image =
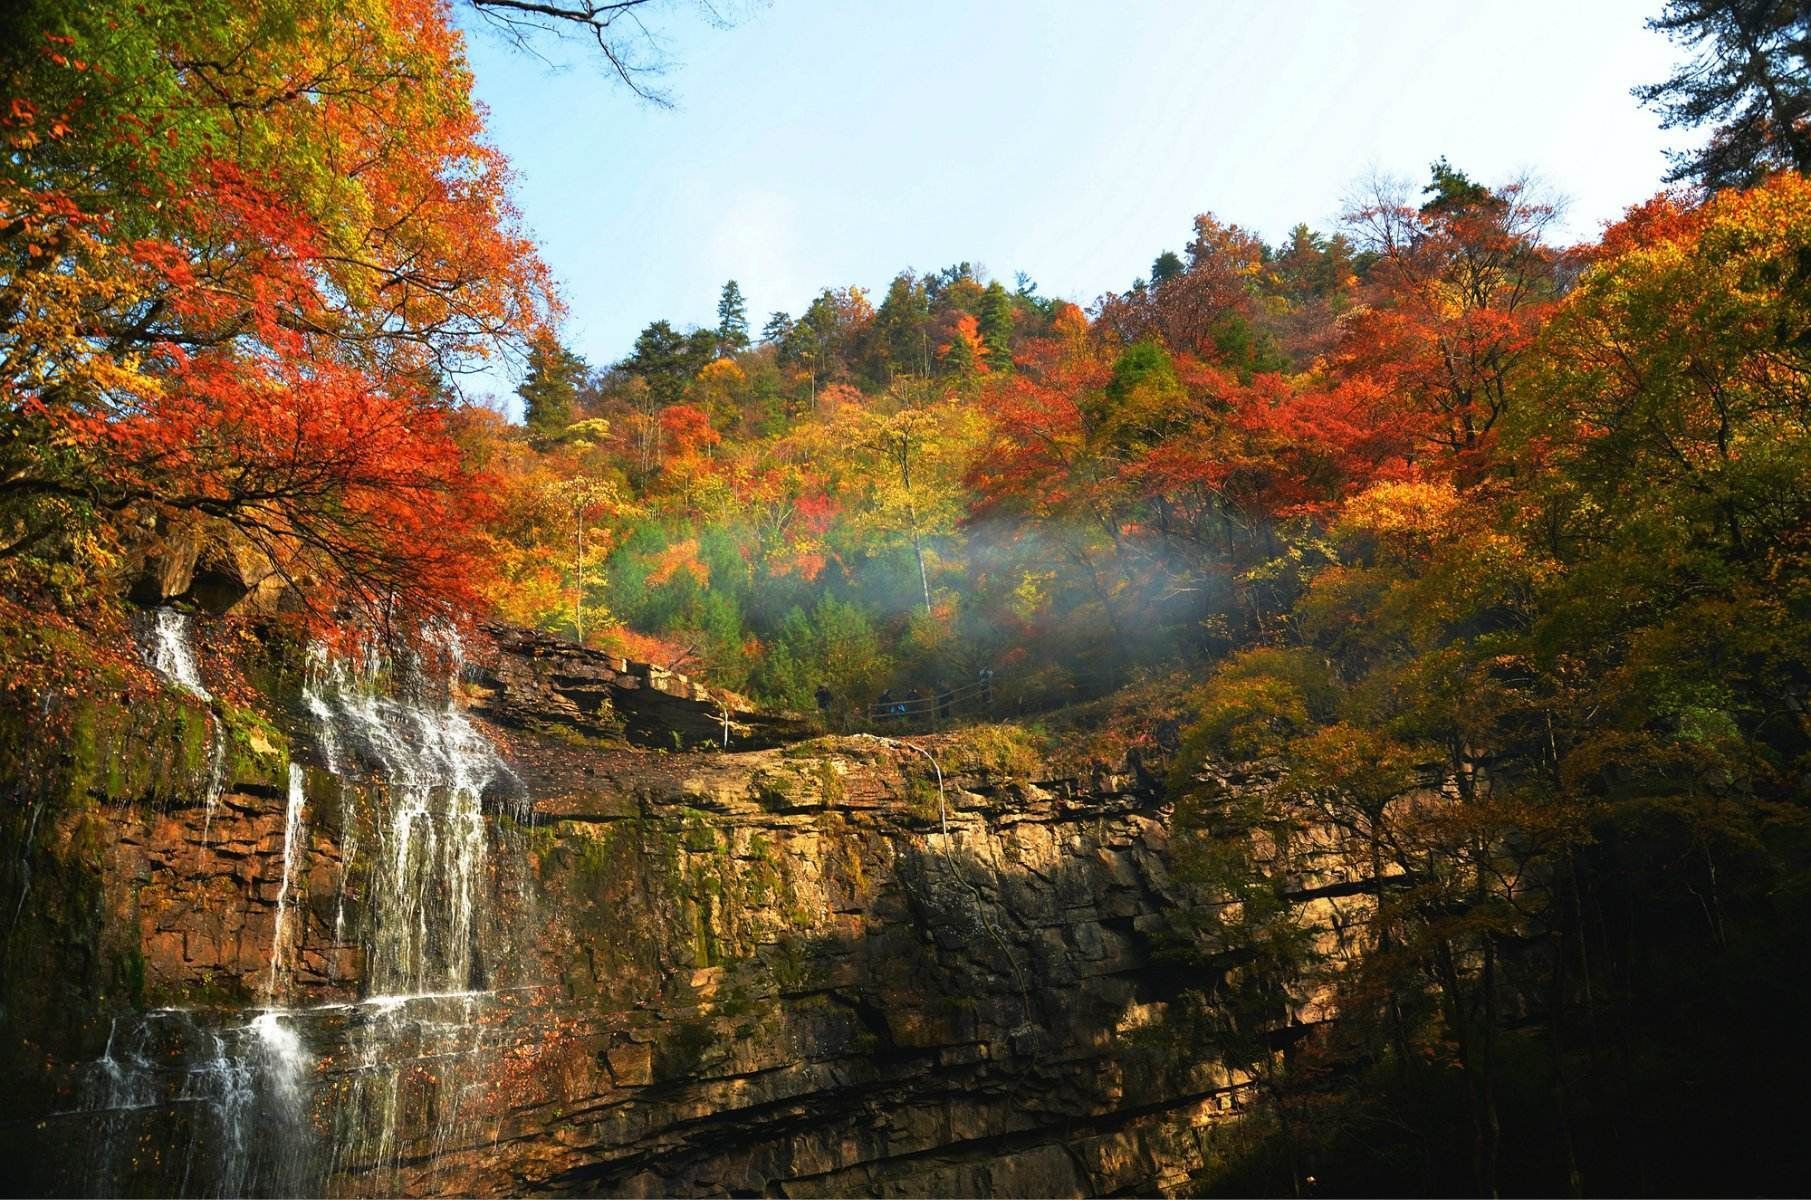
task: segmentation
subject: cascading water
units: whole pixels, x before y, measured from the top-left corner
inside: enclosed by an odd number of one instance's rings
[[[298,1143],[293,1111],[279,1091],[294,1074],[287,1063],[282,1034],[264,1014],[249,1024],[216,1021],[211,1014],[180,1009],[161,1009],[114,1021],[103,1057],[89,1068],[79,1114],[91,1123],[92,1144],[84,1190],[94,1195],[128,1195],[148,1192],[224,1196],[293,1192]]]
[[[164,605],[154,611],[142,649],[145,661],[154,671],[207,705],[206,716],[209,732],[209,775],[206,782],[203,839],[206,843],[213,815],[225,786],[226,741],[212,707],[214,698],[203,682],[190,637],[192,618],[176,609]]]
[[[196,659],[189,640],[190,617],[173,608],[161,607],[154,613],[148,657],[151,667],[203,701],[211,701],[212,696],[201,679]]]
[[[302,849],[302,819],[305,802],[305,776],[301,765],[291,761],[288,767],[285,819],[283,837],[282,875],[276,900],[276,910],[268,980],[266,988],[267,999],[274,1005],[280,1000],[286,956],[292,951],[289,924],[289,893],[291,889],[297,852]]]
[[[373,653],[347,659],[311,653],[302,697],[319,760],[341,784],[340,859],[331,943],[360,943],[365,965],[360,1000],[299,1006],[304,944],[330,935],[309,925],[315,873],[308,869],[306,771],[292,762],[282,814],[281,873],[275,885],[271,951],[258,1010],[158,1010],[117,1021],[105,1055],[91,1067],[81,1104],[101,1141],[87,1189],[92,1193],[157,1191],[200,1195],[389,1194],[422,1188],[438,1149],[470,1136],[467,1099],[487,1081],[481,1065],[491,1033],[485,1018],[495,1000],[478,950],[489,850],[483,798],[507,773],[491,745],[454,705],[447,681],[435,682],[413,658],[396,665]],[[146,659],[175,683],[204,696],[181,614],[160,612]],[[458,642],[444,635],[440,646],[458,670]],[[361,831],[371,848],[353,870]],[[171,1122],[187,1136],[170,1138]]]
[[[466,992],[475,984],[472,944],[478,882],[487,856],[482,796],[503,772],[495,751],[448,698],[436,702],[422,695],[431,685],[416,672],[406,672],[398,694],[384,687],[385,663],[370,655],[361,663],[314,658],[323,678],[310,684],[308,704],[316,717],[318,741],[342,780],[363,777],[379,785],[374,825],[379,841],[370,905],[375,914],[367,965],[367,983],[374,995]]]
[[[317,643],[309,648],[307,674],[302,693],[303,704],[314,721],[317,747],[328,771],[337,777],[341,774],[341,761],[334,712],[322,694],[323,680],[332,675],[332,666],[324,646]],[[340,831],[340,871],[336,897],[334,928],[334,941],[341,944],[345,939],[345,902],[347,882],[356,859],[358,844],[357,823],[346,821]]]
[[[431,1142],[440,1143],[458,1131],[462,1081],[456,1064],[475,1055],[481,1033],[477,1012],[489,997],[474,949],[478,939],[479,895],[488,849],[482,799],[504,770],[494,750],[447,697],[430,700],[428,683],[419,670],[405,671],[401,686],[382,687],[387,664],[373,655],[357,662],[315,655],[305,703],[317,721],[317,740],[341,779],[375,782],[370,825],[378,839],[368,868],[365,1001],[349,1038],[352,1063],[333,1117],[333,1171],[356,1175],[378,1193],[400,1191],[398,1173],[405,1161],[424,1155],[401,1144],[402,1129],[421,1126],[420,1113],[433,1112]],[[452,679],[459,668],[458,642],[443,636]],[[344,922],[345,867],[335,923]]]

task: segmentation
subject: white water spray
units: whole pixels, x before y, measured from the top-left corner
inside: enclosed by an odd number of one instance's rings
[[[202,679],[190,636],[192,617],[166,605],[155,610],[143,656],[148,666],[175,685],[206,704],[209,739],[209,764],[204,796],[204,821],[202,844],[207,843],[211,829],[211,820],[219,800],[225,790],[226,740],[212,706],[214,698]]]
[[[291,761],[288,768],[288,781],[283,840],[282,875],[277,896],[270,962],[266,993],[272,1005],[280,1001],[285,959],[293,956],[289,926],[289,895],[295,870],[297,853],[303,842],[303,812],[305,803],[304,772],[300,764]]]
[[[474,951],[480,935],[480,887],[487,874],[488,841],[483,812],[484,795],[506,770],[491,745],[454,704],[449,690],[460,664],[460,646],[450,632],[434,634],[452,668],[445,696],[406,663],[401,670],[374,653],[352,661],[313,653],[303,700],[316,721],[316,742],[342,780],[381,785],[345,788],[343,796],[371,803],[367,813],[346,813],[342,894],[336,925],[344,922],[344,887],[357,828],[367,821],[378,839],[365,872],[366,996],[350,1029],[351,1085],[335,1112],[330,1170],[356,1172],[361,1186],[381,1194],[400,1190],[402,1161],[421,1151],[404,1142],[409,1113],[424,1111],[423,1074],[405,1066],[411,1061],[438,1060],[428,1110],[436,1115],[427,1136],[433,1148],[447,1145],[462,1133],[465,1094],[473,1084],[457,1064],[476,1061],[483,1034],[479,1008],[490,1001]]]
[[[189,638],[190,617],[173,608],[161,606],[155,613],[148,656],[152,668],[201,700],[212,701],[212,696],[201,679],[198,665]]]
[[[373,817],[380,842],[367,902],[374,916],[366,983],[374,993],[410,995],[464,991],[470,987],[478,885],[487,859],[482,797],[504,770],[492,746],[448,698],[440,702],[396,695],[384,687],[386,664],[372,655],[357,663],[316,654],[305,700],[317,723],[317,742],[343,779],[359,771],[383,785]]]

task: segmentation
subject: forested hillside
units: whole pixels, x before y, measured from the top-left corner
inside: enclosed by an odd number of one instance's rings
[[[1417,1145],[1363,1127],[1431,1103],[1428,1062],[1447,1064],[1480,1190],[1500,1177],[1501,1138],[1511,1137],[1522,1189],[1608,1172],[1639,1190],[1668,1186],[1638,1171],[1662,1134],[1748,1144],[1714,1112],[1671,1126],[1642,1093],[1682,1085],[1722,1097],[1789,1083],[1761,1066],[1805,982],[1806,794],[1811,743],[1811,184],[1789,171],[1708,195],[1662,194],[1584,246],[1552,244],[1549,205],[1522,183],[1483,184],[1442,160],[1419,190],[1379,191],[1336,232],[1298,227],[1277,247],[1204,214],[1188,244],[1088,312],[959,267],[897,278],[877,304],[858,289],[828,289],[797,319],[777,312],[754,337],[727,284],[720,327],[683,334],[652,323],[628,360],[598,374],[551,350],[526,388],[527,431],[489,421],[469,434],[502,482],[498,604],[512,616],[679,664],[772,703],[808,711],[821,684],[835,697],[832,723],[875,718],[875,697],[934,696],[996,671],[1001,710],[1036,713],[1153,673],[1188,691],[1176,826],[1230,906],[1188,949],[1260,1022],[1318,983],[1321,956],[1285,896],[1325,861],[1326,846],[1302,831],[1330,823],[1386,887],[1372,953],[1341,981],[1344,1052],[1377,1068],[1331,1123],[1312,1064],[1273,1079],[1279,1105],[1306,1104],[1287,1140]],[[1196,774],[1202,762],[1277,773],[1266,803],[1225,808],[1223,773]],[[1554,1138],[1550,1168],[1526,1159],[1532,1128]],[[1446,803],[1403,801],[1435,779]],[[1399,1166],[1377,1165],[1376,1188],[1400,1186]]]
[[[1644,98],[1709,140],[1677,159],[1674,185],[1579,245],[1555,233],[1565,182],[1475,178],[1458,146],[1412,182],[1362,181],[1338,224],[1270,240],[1204,212],[1136,278],[1079,305],[969,263],[902,271],[882,290],[830,282],[801,312],[750,313],[737,281],[724,283],[712,328],[651,319],[621,361],[586,363],[563,339],[558,291],[510,203],[506,153],[485,140],[459,32],[434,0],[85,5],[29,0],[0,17],[0,689],[13,725],[63,729],[98,671],[66,647],[115,641],[139,605],[204,611],[238,634],[340,642],[500,620],[672,670],[831,730],[906,734],[1012,720],[1043,744],[1102,737],[1162,772],[1177,873],[1215,899],[1165,935],[1195,1022],[1177,1053],[1248,1070],[1260,1099],[1209,1186],[1234,1192],[1393,1191],[1748,1191],[1803,1186],[1800,1085],[1811,903],[1811,35],[1802,5],[1673,0],[1655,25],[1700,58]],[[1373,907],[1334,929],[1299,903],[1333,876]],[[519,408],[467,394],[474,370],[517,363]]]

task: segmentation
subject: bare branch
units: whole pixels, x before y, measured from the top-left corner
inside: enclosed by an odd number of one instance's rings
[[[660,0],[465,0],[470,7],[519,48],[544,59],[530,42],[537,33],[559,37],[574,31],[593,40],[617,78],[639,97],[661,107],[672,107],[671,97],[650,83],[663,74],[668,64],[665,46],[643,19],[642,9],[650,11]],[[721,23],[723,18],[707,3],[704,10],[714,22]]]

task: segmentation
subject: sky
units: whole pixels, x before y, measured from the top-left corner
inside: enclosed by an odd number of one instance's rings
[[[1068,3],[1061,0],[785,0],[738,10],[731,28],[717,28],[685,0],[672,0],[654,19],[666,42],[671,110],[641,102],[575,40],[537,60],[468,18],[471,60],[493,140],[514,163],[517,202],[568,302],[567,344],[596,365],[620,360],[649,321],[714,326],[720,285],[738,279],[756,330],[774,309],[798,314],[822,287],[860,285],[878,297],[896,272],[973,261],[1010,284],[1022,270],[1048,295],[1087,303],[1144,275],[1158,252],[1185,246],[1195,214],[1209,211],[1275,242],[1298,220],[1331,231],[1357,182],[1374,171],[1422,181],[1437,156],[1490,183],[1529,173],[1566,206],[1561,236],[1584,238],[1660,188],[1667,146],[1681,144],[1628,91],[1669,74],[1678,51],[1643,25],[1660,0],[1389,0]]]

